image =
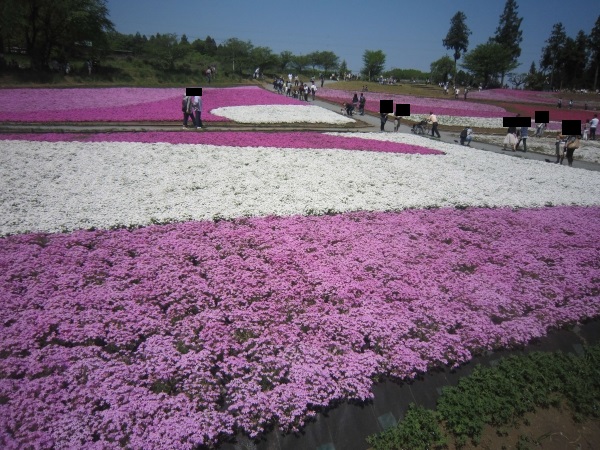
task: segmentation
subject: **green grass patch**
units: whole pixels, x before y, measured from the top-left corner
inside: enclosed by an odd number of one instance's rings
[[[444,388],[438,401],[436,410],[429,410],[411,405],[404,419],[396,426],[381,433],[369,436],[366,441],[376,450],[409,449],[414,450],[444,448],[449,440],[453,440],[459,447],[471,442],[477,446],[486,425],[501,427],[517,425],[526,412],[533,412],[538,408],[557,407],[566,402],[576,421],[600,418],[600,345],[585,347],[583,356],[561,353],[535,352],[522,356],[511,356],[503,359],[494,367],[477,366],[471,375],[460,380],[457,386]]]

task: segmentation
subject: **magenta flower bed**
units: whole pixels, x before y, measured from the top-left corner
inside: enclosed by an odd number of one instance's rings
[[[10,134],[0,134],[0,140],[21,140],[54,142],[69,141],[94,142],[135,142],[148,143],[165,142],[175,144],[203,144],[225,146],[250,147],[267,147],[309,149],[340,149],[430,155],[443,155],[441,151],[414,145],[352,137],[336,136],[315,132],[279,132],[275,133],[259,132],[219,132],[201,133],[179,132],[121,132],[116,133],[81,134],[75,133]]]
[[[526,103],[552,104],[556,104],[559,97],[563,95],[549,92],[506,89],[490,89],[481,91],[475,90],[469,93],[469,96],[474,99],[481,100],[489,100],[494,101]],[[567,106],[568,100],[563,97],[563,102],[565,107]]]
[[[247,219],[231,222],[196,222],[117,231],[84,231],[59,235],[35,234],[0,238],[0,443],[3,448],[191,448],[196,444],[214,442],[240,427],[254,435],[272,423],[292,429],[301,425],[306,416],[338,399],[369,399],[374,377],[384,375],[406,378],[441,364],[457,364],[469,360],[475,351],[524,343],[547,332],[547,328],[599,315],[600,242],[591,230],[600,230],[600,208],[557,207],[532,210],[488,209],[406,211],[399,213],[353,213],[335,216]]]
[[[435,98],[424,98],[411,96],[374,92],[365,92],[364,95],[366,99],[365,109],[372,112],[379,112],[380,100],[393,100],[394,104],[398,103],[411,105],[411,115],[418,114],[428,114],[432,111],[439,115],[463,116],[488,118],[495,117],[502,117],[508,114],[504,108],[496,106],[460,100],[447,100]],[[322,88],[317,93],[318,96],[324,99],[336,102],[350,102],[355,91],[347,91]]]
[[[160,88],[156,89],[146,88],[82,88],[80,89],[0,89],[0,121],[9,122],[142,122],[151,121],[182,121],[181,100],[185,88]],[[232,106],[283,104],[305,105],[305,103],[252,86],[232,88],[203,88],[203,106],[202,119],[208,121],[227,121],[228,119],[210,114],[211,110],[219,107]]]

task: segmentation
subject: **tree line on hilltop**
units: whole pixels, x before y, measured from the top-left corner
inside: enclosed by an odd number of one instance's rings
[[[0,51],[6,56],[0,57],[0,68],[11,68],[9,59],[27,60],[31,71],[46,71],[65,66],[66,62],[93,60],[102,63],[120,58],[162,72],[192,74],[214,66],[224,76],[250,77],[257,67],[267,76],[284,75],[288,73],[337,75],[342,77],[349,72],[346,61],[331,51],[315,51],[305,54],[295,54],[290,51],[275,53],[267,46],[254,46],[251,42],[232,37],[218,44],[212,37],[190,41],[187,36],[168,33],[149,36],[118,33],[109,18],[105,0],[3,0],[0,4]],[[497,28],[489,40],[468,51],[470,34],[465,13],[459,10],[451,19],[449,30],[441,45],[452,52],[431,63],[429,73],[411,69],[397,69],[385,70],[386,56],[382,50],[365,50],[362,56],[363,66],[358,76],[363,80],[374,80],[384,76],[401,80],[415,79],[464,85],[504,86],[507,81],[516,88],[541,89],[597,89],[600,63],[600,15],[589,34],[580,29],[575,37],[568,36],[562,23],[555,23],[540,55],[539,65],[532,61],[528,72],[515,72],[521,52],[522,33],[517,0],[506,0]]]

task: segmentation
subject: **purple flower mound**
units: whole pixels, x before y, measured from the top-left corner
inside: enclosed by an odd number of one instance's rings
[[[14,134],[0,134],[0,140],[20,140],[58,142],[72,141],[91,142],[133,142],[148,143],[165,142],[175,144],[199,144],[223,146],[292,148],[299,149],[340,149],[411,154],[436,155],[444,155],[441,151],[415,145],[370,139],[331,135],[315,132],[221,132],[201,133],[179,132],[120,132],[116,133],[81,134],[73,133]]]
[[[476,351],[525,343],[546,333],[548,328],[599,315],[600,303],[600,215],[600,208],[559,207],[528,210],[492,209],[411,210],[398,213],[352,213],[334,216],[242,219],[231,222],[193,222],[128,230],[84,231],[58,235],[34,234],[0,238],[0,447],[5,448],[183,448],[212,443],[240,428],[255,436],[271,423],[294,430],[319,408],[339,399],[369,399],[374,378],[380,375],[410,378],[435,366],[467,362]]]

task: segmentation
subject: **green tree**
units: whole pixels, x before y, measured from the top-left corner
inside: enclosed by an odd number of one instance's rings
[[[363,67],[361,72],[370,82],[372,78],[378,78],[383,72],[385,65],[386,57],[382,50],[366,50],[363,54]]]
[[[339,75],[341,79],[344,79],[346,73],[348,73],[348,69],[347,64],[345,58],[340,65],[339,68]]]
[[[599,15],[591,32],[589,38],[589,42],[588,42],[591,55],[591,62],[594,67],[595,65],[595,71],[593,85],[594,92],[597,88],[598,75],[600,70],[600,15]]]
[[[285,72],[289,67],[292,61],[294,56],[292,52],[287,50],[285,51],[280,52],[279,57],[279,68],[281,72]]]
[[[325,73],[336,68],[339,64],[339,58],[334,52],[330,51],[321,51],[317,53],[317,66],[321,67]]]
[[[456,76],[456,67],[457,61],[461,56],[461,54],[467,51],[469,40],[470,31],[466,24],[466,16],[463,12],[459,11],[451,18],[451,25],[447,35],[443,40],[443,46],[449,50],[453,50],[454,64],[454,79]]]
[[[310,61],[308,55],[295,55],[292,59],[291,64],[297,74],[300,74],[304,72],[306,67],[310,65]]]
[[[542,90],[544,87],[545,76],[544,76],[543,72],[537,71],[536,67],[535,62],[532,61],[525,83],[525,88],[532,90]]]
[[[476,48],[464,55],[464,60],[461,65],[486,85],[493,79],[503,72],[508,72],[517,67],[519,65],[512,61],[512,57],[509,49],[495,42],[490,42],[478,45]]]
[[[542,51],[542,56],[540,66],[543,70],[550,70],[550,82],[551,88],[554,88],[555,75],[561,72],[564,64],[562,58],[567,36],[563,25],[561,22],[554,24],[550,37],[545,41],[547,44]]]
[[[515,64],[521,54],[520,44],[522,41],[522,31],[520,28],[523,18],[518,18],[518,6],[515,0],[506,0],[505,6],[502,14],[500,17],[499,24],[496,30],[496,33],[492,40],[502,45],[510,50],[512,60]],[[501,72],[501,85],[504,85],[505,72]]]
[[[448,80],[448,76],[455,70],[455,66],[453,61],[447,54],[441,58],[431,63],[430,68],[432,82],[437,83],[442,82],[446,83]]]
[[[68,57],[77,54],[81,50],[83,42],[97,52],[107,47],[107,32],[114,30],[114,25],[108,18],[108,11],[105,0],[3,0],[2,5],[3,17],[7,17],[14,21],[9,28],[2,25],[1,31],[5,39],[4,33],[9,30],[24,44],[30,59],[32,68],[39,69],[46,68],[51,58],[58,56]]]
[[[277,56],[272,52],[271,48],[259,46],[260,47],[254,47],[250,52],[250,57],[253,67],[259,67],[261,73],[270,72],[278,68],[278,60]]]
[[[146,47],[148,55],[155,59],[158,66],[163,69],[174,70],[175,68],[175,63],[183,59],[187,54],[190,48],[189,43],[188,46],[179,44],[176,35],[171,33],[167,34],[162,34],[158,33],[155,36],[151,36]]]
[[[251,70],[250,54],[253,48],[251,41],[242,41],[237,38],[230,38],[218,47],[217,55],[221,60],[224,66],[228,67],[229,63],[231,63],[232,71],[234,73],[242,74],[244,70]]]

